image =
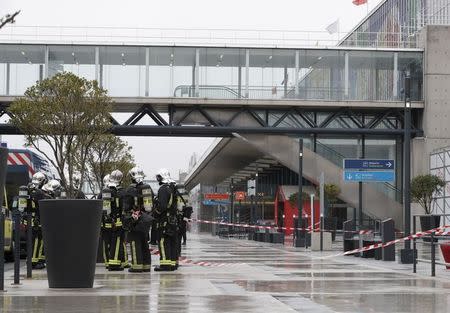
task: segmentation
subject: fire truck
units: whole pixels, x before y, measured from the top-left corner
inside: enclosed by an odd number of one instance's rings
[[[5,186],[3,191],[5,200],[3,204],[1,204],[5,209],[5,260],[13,260],[13,231],[14,227],[11,214],[11,209],[17,205],[17,200],[18,190],[20,186],[28,184],[32,176],[35,172],[40,171],[52,178],[52,174],[48,162],[38,154],[28,149],[9,149],[7,164],[7,172]],[[21,232],[21,256],[26,256],[26,226],[22,224],[20,225]],[[7,147],[5,143],[1,145]]]

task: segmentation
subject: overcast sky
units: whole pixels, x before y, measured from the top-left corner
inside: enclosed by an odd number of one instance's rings
[[[184,28],[222,28],[263,30],[272,29],[310,31],[324,31],[327,26],[338,19],[340,20],[340,32],[344,33],[351,30],[367,13],[367,5],[357,6],[353,5],[351,0],[279,0],[275,1],[261,0],[187,0],[156,1],[152,0],[78,0],[74,1],[54,0],[0,0],[0,16],[21,9],[21,13],[17,18],[17,25],[48,26],[94,26]],[[137,163],[143,167],[148,177],[154,177],[155,172],[162,167],[168,168],[174,178],[178,177],[178,171],[187,169],[190,156],[195,152],[201,156],[214,139],[208,138],[177,138],[169,137],[157,138],[153,137],[147,138],[123,137],[133,146]],[[21,136],[4,136],[3,140],[8,142],[9,147],[16,148],[21,147],[23,143]],[[369,9],[375,8],[382,0],[369,0]]]

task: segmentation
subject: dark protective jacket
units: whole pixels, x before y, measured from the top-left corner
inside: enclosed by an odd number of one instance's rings
[[[111,213],[105,216],[104,217],[104,224],[106,224],[106,229],[110,225],[120,227],[122,226],[122,207],[121,194],[124,190],[120,187],[114,188],[116,187],[109,187],[109,188],[111,192],[111,204],[110,202]]]
[[[150,186],[143,183],[132,183],[122,194],[122,200],[124,216],[124,228],[130,231],[142,232],[148,234],[153,218],[150,211],[153,207],[153,201],[154,195]],[[133,218],[133,213],[136,212],[140,216],[137,220]]]
[[[175,185],[171,184],[162,184],[158,190],[157,205],[156,212],[158,216],[158,221],[159,229],[162,231],[163,235],[172,236],[176,235],[178,231],[177,212],[177,198],[176,189]]]
[[[27,207],[27,211],[30,211],[32,215],[33,225],[35,226],[39,226],[40,224],[40,220],[39,201],[41,200],[48,199],[52,199],[52,197],[48,194],[42,190],[37,188],[29,188],[29,198]]]

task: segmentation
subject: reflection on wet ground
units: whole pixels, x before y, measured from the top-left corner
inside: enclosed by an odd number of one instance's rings
[[[5,275],[7,292],[0,296],[0,312],[60,313],[67,312],[173,312],[177,313],[198,312],[318,312],[322,313],[337,312],[449,312],[450,300],[450,281],[433,279],[427,276],[412,275],[401,267],[397,271],[357,258],[349,257],[319,259],[317,255],[304,250],[243,240],[224,240],[205,235],[191,235],[183,255],[190,260],[210,262],[212,266],[200,266],[185,264],[177,272],[134,274],[126,272],[106,272],[101,265],[97,267],[95,289],[63,290],[48,289],[45,271],[35,272],[32,280],[23,280],[22,285],[14,287],[10,285],[13,273],[9,270]],[[397,268],[392,262],[390,268]]]

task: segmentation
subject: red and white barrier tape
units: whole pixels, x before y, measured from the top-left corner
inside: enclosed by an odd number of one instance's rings
[[[357,253],[364,252],[380,248],[384,248],[395,244],[403,241],[415,239],[423,237],[423,236],[432,234],[434,231],[435,235],[438,235],[440,236],[445,235],[449,235],[450,231],[443,231],[443,229],[450,228],[450,225],[446,225],[444,226],[432,229],[427,231],[417,232],[416,234],[412,234],[408,236],[394,240],[384,243],[379,243],[370,245],[360,248],[352,250],[337,255],[335,256],[344,255],[349,255]]]
[[[211,224],[227,226],[241,227],[245,228],[258,229],[273,229],[292,230],[296,230],[296,228],[292,227],[287,227],[267,226],[257,225],[241,224],[222,222],[204,220],[196,219],[191,219],[190,221],[206,224]],[[344,232],[348,232],[352,233],[367,234],[373,233],[373,231],[371,230],[361,230],[359,231],[342,231]],[[316,227],[313,232],[319,232],[321,228],[317,228],[322,223],[318,222],[313,226]],[[297,230],[302,230],[306,231],[311,232],[311,226],[310,226],[306,228],[297,228]],[[336,231],[334,230],[327,230],[323,229],[323,231]]]

